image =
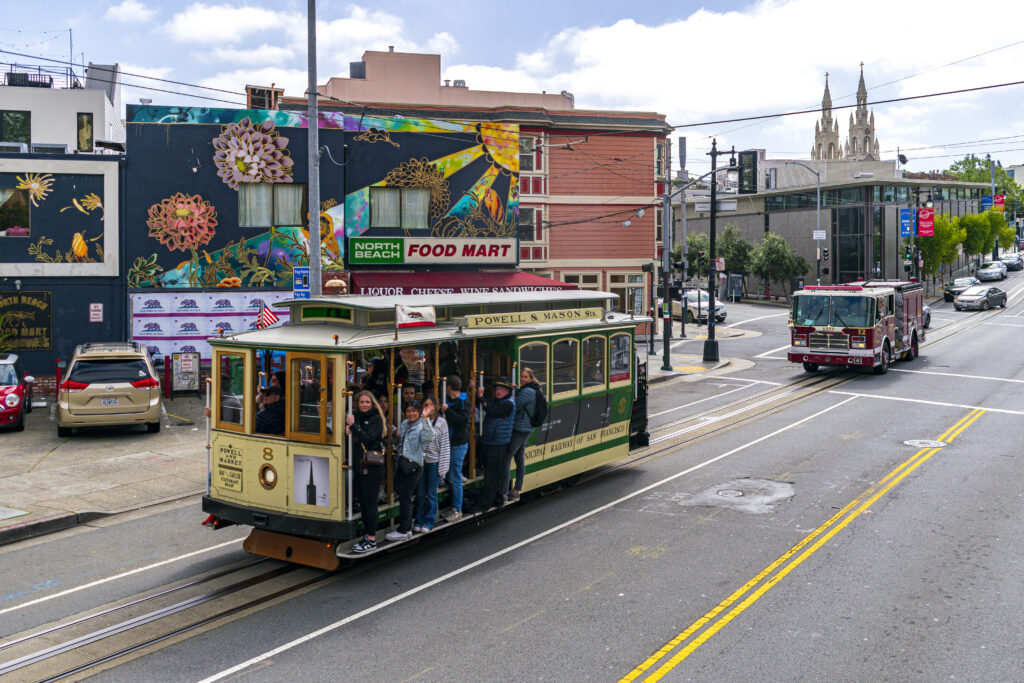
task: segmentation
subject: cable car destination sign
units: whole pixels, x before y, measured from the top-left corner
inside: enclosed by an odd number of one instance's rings
[[[352,265],[394,265],[456,263],[495,264],[517,264],[516,238],[437,238],[397,237],[351,237],[349,241],[349,249],[346,261]]]
[[[468,328],[503,327],[599,319],[603,319],[603,309],[597,307],[573,309],[532,311],[470,315],[463,318],[458,318],[454,321],[461,327]]]

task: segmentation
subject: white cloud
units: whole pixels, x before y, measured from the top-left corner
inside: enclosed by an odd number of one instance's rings
[[[148,8],[147,6],[137,0],[124,0],[121,4],[112,6],[108,8],[104,15],[104,19],[127,23],[143,23],[147,22],[156,14],[156,10]]]
[[[208,5],[196,3],[175,14],[164,28],[173,40],[180,42],[233,44],[255,33],[272,32],[279,35],[284,31],[293,30],[297,21],[304,20],[301,15],[283,13],[252,6]]]
[[[234,63],[243,63],[253,65],[276,64],[287,63],[296,56],[295,52],[292,48],[263,44],[255,48],[216,47],[210,52],[204,52],[194,55],[201,61],[210,61]]]
[[[428,51],[439,54],[443,56],[456,54],[459,50],[459,46],[455,38],[447,32],[440,32],[433,35],[426,45]]]
[[[457,64],[448,66],[443,69],[443,79],[460,79],[465,80],[468,87],[474,90],[507,91],[517,92],[538,93],[543,89],[540,82],[528,74],[517,70],[508,70],[495,67],[476,65]]]
[[[273,67],[263,67],[261,68],[243,68],[232,71],[218,73],[199,81],[199,85],[227,90],[235,92],[244,92],[244,86],[247,84],[268,86],[272,84],[276,87],[285,89],[286,95],[300,97],[306,91],[307,73],[305,69]],[[210,95],[230,99],[235,96],[211,92]],[[244,94],[241,97],[244,104]]]

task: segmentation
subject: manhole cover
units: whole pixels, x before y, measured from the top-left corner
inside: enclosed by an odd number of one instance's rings
[[[904,441],[905,445],[917,448],[934,448],[946,446],[946,442],[923,439],[916,439]]]
[[[744,495],[742,491],[733,489],[725,489],[717,491],[718,495],[726,497],[739,497]]]

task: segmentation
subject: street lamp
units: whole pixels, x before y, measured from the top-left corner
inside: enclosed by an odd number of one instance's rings
[[[821,235],[821,172],[814,169],[807,164],[800,161],[792,160],[786,162],[786,165],[798,165],[805,168],[816,176],[816,182],[817,188],[816,193],[817,199],[816,203],[817,227],[815,234],[816,252],[816,284],[820,286],[821,282],[821,254],[820,241],[816,238]]]
[[[717,207],[717,156],[729,154],[731,158],[727,170],[729,177],[735,173],[738,179],[738,168],[735,157],[736,153],[734,146],[730,151],[717,151],[717,141],[713,138],[712,147],[708,154],[711,158],[710,228],[709,233],[709,278],[708,289],[709,301],[708,305],[707,338],[704,345],[703,356],[703,362],[717,362],[719,358],[718,342],[715,336],[715,289],[717,273],[716,268],[716,229]]]

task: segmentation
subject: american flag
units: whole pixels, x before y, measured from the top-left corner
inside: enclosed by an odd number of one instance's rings
[[[260,303],[260,311],[257,322],[257,329],[263,329],[279,321],[279,317],[261,300]]]

